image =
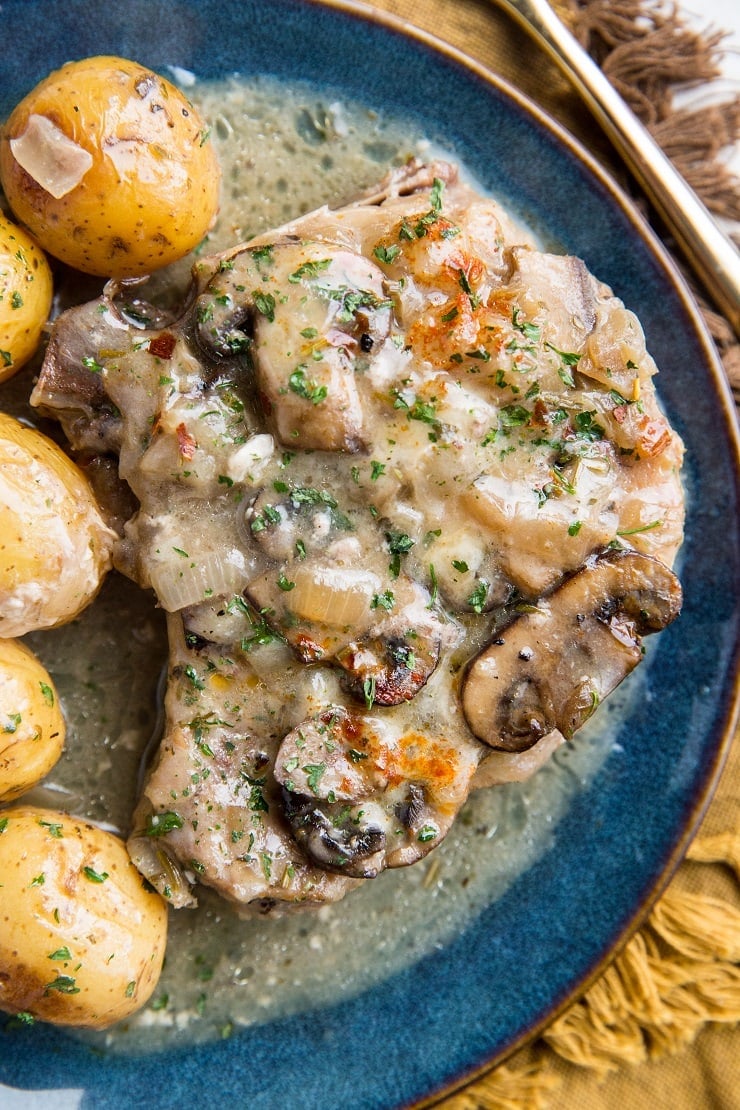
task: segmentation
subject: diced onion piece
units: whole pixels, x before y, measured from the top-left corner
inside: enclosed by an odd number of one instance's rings
[[[379,593],[380,581],[376,575],[360,569],[322,565],[298,567],[292,576],[296,585],[287,597],[290,608],[300,619],[320,622],[336,628],[350,627],[358,631],[369,626],[372,618],[371,602],[374,594]]]
[[[492,750],[486,754],[478,768],[472,782],[472,788],[477,789],[508,783],[525,781],[537,772],[550,758],[556,749],[566,742],[560,730],[553,729],[529,749],[523,752],[508,752]]]
[[[240,593],[249,578],[242,553],[233,549],[223,553],[215,551],[196,558],[174,551],[171,559],[164,561],[153,567],[150,573],[151,584],[162,607],[170,613],[197,604],[210,597]]]
[[[187,908],[196,906],[197,902],[184,875],[183,871],[161,840],[149,838],[145,832],[135,831],[128,840],[127,847],[134,865],[156,890],[175,908]]]
[[[25,131],[21,136],[11,139],[9,144],[15,160],[43,189],[56,199],[62,198],[80,183],[93,164],[93,158],[91,154],[72,140],[46,116],[31,114]]]

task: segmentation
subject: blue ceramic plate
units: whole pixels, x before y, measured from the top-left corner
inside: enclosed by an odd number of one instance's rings
[[[580,257],[642,318],[650,349],[662,371],[659,387],[668,415],[687,443],[688,526],[681,571],[686,598],[683,616],[662,635],[651,661],[652,700],[642,699],[617,726],[621,754],[610,754],[598,775],[574,800],[555,832],[551,849],[445,946],[351,1000],[246,1030],[227,1041],[137,1058],[103,1055],[46,1026],[0,1035],[0,1105],[109,1109],[221,1106],[385,1108],[424,1100],[458,1083],[531,1036],[600,970],[660,891],[698,822],[720,768],[732,725],[737,665],[740,498],[735,424],[718,364],[689,297],[664,254],[631,207],[583,152],[532,105],[454,52],[363,9],[290,0],[131,0],[124,4],[87,0],[4,0],[2,23],[14,33],[4,56],[0,116],[50,70],[70,58],[107,52],[129,56],[157,69],[176,64],[207,78],[235,71],[304,79],[373,107],[390,108],[457,155],[481,182],[533,221],[547,240]]]

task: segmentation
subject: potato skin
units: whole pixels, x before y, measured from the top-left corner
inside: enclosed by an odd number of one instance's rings
[[[68,456],[49,438],[0,412],[0,638],[14,638],[36,629],[53,627],[72,619],[93,599],[110,565],[115,534],[104,522],[86,478]]]
[[[28,807],[0,809],[0,873],[3,893],[0,902],[0,1009],[12,1014],[25,1013],[54,1024],[105,1028],[136,1011],[150,998],[160,975],[166,943],[167,909],[162,897],[149,889],[131,862],[121,839],[92,825],[59,812]]]
[[[50,676],[36,656],[21,641],[0,639],[0,802],[8,802],[18,797],[38,782],[50,771],[62,753],[65,736],[65,724],[56,690]]]
[[[134,61],[104,55],[70,63],[48,76],[19,103],[8,119],[0,144],[0,179],[15,217],[32,232],[46,251],[83,272],[115,277],[147,274],[185,255],[203,239],[218,209],[220,170],[203,121],[177,87]],[[55,198],[21,167],[11,152],[10,140],[24,135],[31,115],[45,117],[92,157],[92,165],[79,183],[62,197]]]
[[[51,305],[53,286],[51,271],[45,256],[32,238],[23,230],[0,214],[0,382],[9,378],[30,359],[38,347],[42,329],[47,320]]]

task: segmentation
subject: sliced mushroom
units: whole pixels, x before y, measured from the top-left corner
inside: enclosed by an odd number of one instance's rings
[[[363,414],[355,375],[389,333],[391,304],[384,295],[382,270],[361,255],[329,245],[286,236],[272,244],[240,250],[223,259],[215,275],[195,303],[197,335],[206,352],[218,358],[249,352],[268,412],[274,421],[278,438],[291,447],[355,452],[363,446]]]
[[[368,705],[394,706],[411,700],[425,684],[438,664],[442,637],[438,620],[430,619],[423,625],[396,631],[384,629],[382,635],[372,635],[351,643],[337,654],[337,662],[344,671],[344,685],[354,697]]]
[[[682,594],[678,579],[661,561],[630,549],[594,557],[525,615],[518,616],[473,662],[466,675],[462,696],[463,712],[474,735],[494,748],[512,752],[526,751],[555,728],[568,740],[642,658],[641,636],[666,628],[680,613]]]
[[[479,756],[475,748],[408,732],[400,734],[389,721],[350,713],[340,706],[329,706],[285,736],[275,762],[275,777],[283,789],[284,810],[296,840],[309,859],[325,869],[356,878],[372,878],[386,867],[405,866],[422,857],[443,838],[467,795]]]
[[[31,403],[43,414],[52,415],[59,420],[74,449],[98,453],[116,453],[120,449],[122,422],[120,414],[107,394],[103,378],[96,366],[95,352],[101,348],[114,350],[119,348],[129,349],[128,326],[122,321],[104,296],[94,301],[67,310],[55,321],[39,379],[31,395]]]
[[[248,507],[245,514],[245,529],[250,542],[255,542],[268,557],[281,562],[304,558],[307,554],[335,543],[338,537],[350,531],[351,522],[338,506],[336,499],[327,492],[316,488],[295,486],[285,496],[276,496],[274,492],[263,490]],[[353,558],[359,557],[360,551],[353,551]]]

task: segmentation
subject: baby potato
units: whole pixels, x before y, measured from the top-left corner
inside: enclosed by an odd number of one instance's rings
[[[62,753],[65,736],[65,725],[54,684],[42,664],[26,646],[17,640],[0,640],[0,803],[13,800],[37,783],[50,771]]]
[[[212,223],[219,205],[220,169],[205,126],[195,109],[174,85],[137,63],[120,57],[103,56],[70,62],[44,80],[25,97],[9,116],[0,144],[0,180],[15,217],[29,229],[48,253],[89,274],[120,277],[147,274],[183,256],[200,242]]]
[[[0,382],[12,376],[34,353],[38,345],[42,329],[49,315],[52,297],[52,274],[45,257],[32,238],[0,213]]]
[[[0,412],[0,638],[14,638],[36,629],[53,627],[74,618],[93,598],[110,566],[115,533],[105,524],[85,476],[51,439]]]
[[[13,1014],[24,1013],[56,1024],[104,1028],[124,1018],[146,1003],[158,981],[166,948],[167,912],[165,901],[149,888],[131,862],[122,839],[62,812],[18,806],[0,812],[0,873],[3,891],[0,903],[0,1010]]]

